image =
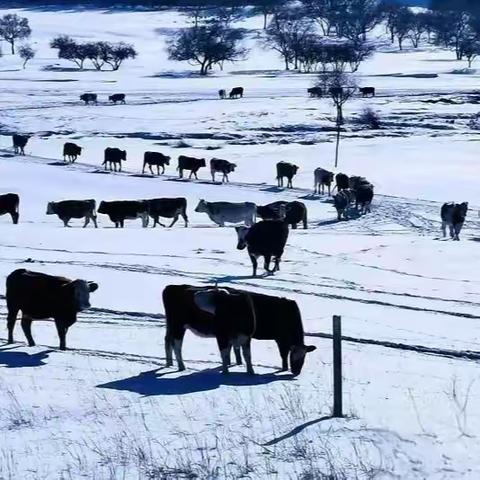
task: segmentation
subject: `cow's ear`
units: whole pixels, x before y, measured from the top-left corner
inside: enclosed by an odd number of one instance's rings
[[[315,350],[316,350],[316,346],[310,345],[309,346],[305,346],[305,349],[307,353],[312,352]]]
[[[95,292],[98,288],[99,287],[97,283],[93,282],[86,282],[88,283],[89,291],[91,292]]]

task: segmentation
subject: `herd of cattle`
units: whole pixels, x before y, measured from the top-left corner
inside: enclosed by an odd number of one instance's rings
[[[312,97],[316,97],[321,98],[328,94],[331,96],[338,97],[343,95],[344,91],[344,87],[332,87],[327,89],[320,86],[315,86],[307,89],[308,94]],[[362,87],[358,89],[363,98],[370,97],[374,97],[376,93],[375,87]]]

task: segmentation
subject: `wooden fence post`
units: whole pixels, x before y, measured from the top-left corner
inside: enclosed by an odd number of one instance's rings
[[[342,396],[342,351],[341,342],[342,338],[341,329],[341,316],[333,316],[333,389],[334,393],[333,412],[333,417],[343,417]]]

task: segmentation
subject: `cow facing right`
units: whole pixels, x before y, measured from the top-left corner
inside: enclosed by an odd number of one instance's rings
[[[126,161],[127,157],[127,154],[125,150],[120,150],[119,148],[115,148],[107,147],[104,152],[104,162],[101,164],[105,166],[106,171],[108,166],[111,172],[113,169],[116,173],[117,169],[118,164],[118,171],[122,171],[122,161]]]
[[[64,162],[74,163],[81,154],[83,148],[74,143],[70,142],[66,142],[63,148],[63,152]]]
[[[453,240],[458,241],[460,240],[459,236],[464,224],[467,215],[468,209],[468,203],[464,202],[460,204],[452,203],[446,203],[442,206],[441,211],[442,229],[443,237],[446,237],[446,229],[448,225],[450,236]]]
[[[152,175],[154,174],[152,166],[156,166],[157,170],[157,175],[160,175],[160,167],[162,167],[162,174],[166,173],[165,172],[165,165],[169,165],[171,157],[165,155],[159,152],[153,152],[147,151],[144,155],[144,161],[143,165],[142,174],[144,174],[147,164]]]
[[[29,137],[24,135],[14,134],[12,137],[14,152],[17,155],[25,155],[25,153],[24,149],[28,142],[29,138]]]

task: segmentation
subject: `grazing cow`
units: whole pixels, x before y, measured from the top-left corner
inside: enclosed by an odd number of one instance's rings
[[[348,175],[342,173],[338,173],[335,177],[336,185],[338,192],[350,188]]]
[[[218,92],[218,94],[220,98],[221,99],[225,99],[227,98],[227,94],[225,89],[220,89]]]
[[[28,142],[29,138],[28,136],[16,134],[13,134],[12,138],[13,142],[14,153],[17,155],[25,155],[25,153],[24,149]]]
[[[266,205],[257,207],[257,215],[264,220],[282,220],[293,228],[291,229],[296,229],[298,223],[302,222],[304,229],[308,229],[307,218],[307,209],[304,203],[296,201],[289,202],[283,201],[279,201]]]
[[[215,182],[215,174],[218,172],[223,174],[222,181],[229,183],[228,174],[234,172],[237,165],[226,160],[214,158],[210,160],[210,168],[212,177],[212,181]]]
[[[127,103],[125,101],[125,94],[121,93],[123,94],[114,94],[109,96],[109,101],[115,104],[117,104],[117,102],[119,102],[123,104]]]
[[[264,256],[264,265],[265,271],[269,274],[273,274],[280,269],[280,262],[288,237],[289,232],[288,225],[282,221],[269,221],[271,220],[257,223],[251,227],[236,227],[236,230],[238,238],[237,249],[242,250],[247,249],[253,268],[253,276],[256,277],[258,264],[257,257]],[[274,269],[270,270],[270,263],[273,256],[274,262]]]
[[[69,227],[68,222],[73,218],[85,218],[84,229],[89,223],[91,219],[96,229],[97,228],[96,203],[92,198],[88,200],[69,200],[57,202],[48,202],[46,214],[51,215],[56,214],[59,219],[63,221],[65,227]]]
[[[0,215],[10,214],[13,224],[18,224],[19,216],[19,202],[20,200],[18,195],[14,193],[9,193],[0,195]]]
[[[375,88],[373,87],[363,87],[359,89],[360,92],[364,98],[369,96],[374,97],[375,97]]]
[[[342,220],[342,216],[347,221],[349,217],[349,211],[351,203],[355,200],[355,194],[353,190],[347,188],[340,191],[333,197],[335,209],[337,210],[338,220]]]
[[[83,148],[79,146],[74,143],[68,142],[66,144],[65,142],[63,149],[63,154],[64,160],[66,163],[67,159],[70,163],[74,163],[81,154]]]
[[[115,224],[115,228],[119,227],[124,228],[124,221],[127,219],[133,219],[140,218],[142,221],[142,227],[144,228],[148,227],[149,219],[148,205],[147,202],[142,200],[143,201],[102,201],[99,206],[98,213],[104,214],[108,215],[111,221]]]
[[[293,178],[296,174],[299,168],[299,167],[293,164],[281,161],[277,163],[276,167],[277,171],[277,177],[276,177],[279,187],[284,187],[283,178],[285,177],[288,179],[287,188],[293,188],[292,181]]]
[[[243,98],[244,92],[244,88],[242,87],[235,87],[230,91],[229,96],[230,99],[239,98]]]
[[[117,164],[119,168],[118,172],[122,170],[122,161],[126,161],[127,155],[125,150],[120,150],[119,148],[115,148],[107,147],[104,153],[104,161],[101,165],[105,165],[105,170],[107,170],[107,165],[112,172],[112,165],[114,171],[117,172]]]
[[[247,372],[253,374],[250,350],[251,339],[276,341],[282,360],[282,371],[288,371],[289,362],[292,374],[296,376],[300,374],[304,364],[306,354],[315,350],[316,346],[307,346],[304,342],[304,331],[300,311],[295,301],[284,298],[238,290],[232,288],[198,287],[187,285],[168,285],[163,292],[163,298],[166,320],[165,346],[167,366],[173,366],[173,353],[175,353],[178,369],[182,372],[185,368],[182,356],[182,346],[185,333],[187,329],[203,336],[216,337],[221,351],[223,372],[227,374],[230,361],[230,349],[234,346],[237,359],[237,364],[241,364],[241,357],[238,348],[241,344],[247,367]]]
[[[150,172],[154,174],[152,166],[157,166],[157,174],[160,175],[160,165],[162,168],[162,174],[166,173],[165,172],[165,165],[169,165],[171,157],[170,157],[158,152],[153,152],[147,151],[144,155],[144,162],[143,164],[142,175],[145,171],[145,167],[148,165]]]
[[[159,225],[165,227],[159,220],[159,217],[168,218],[173,218],[172,222],[169,226],[170,229],[178,220],[181,215],[183,218],[185,223],[185,227],[188,227],[188,219],[186,211],[187,209],[187,199],[179,197],[181,198],[162,198],[146,200],[149,215],[154,221],[153,228],[158,224]]]
[[[449,226],[450,237],[454,240],[459,241],[459,236],[465,221],[468,210],[468,203],[464,202],[460,204],[452,203],[446,203],[442,206],[441,211],[442,227],[443,237],[446,237],[446,227]]]
[[[208,202],[204,200],[200,200],[194,212],[206,213],[212,221],[221,227],[225,227],[225,222],[234,223],[243,223],[247,226],[251,226],[255,223],[256,215],[256,204],[249,202],[238,203],[222,202]]]
[[[325,186],[329,187],[328,188],[328,195],[331,196],[331,186],[333,182],[334,178],[334,173],[331,172],[319,167],[315,169],[314,174],[314,194],[325,194]]]
[[[307,89],[307,91],[311,98],[312,97],[316,97],[321,98],[323,95],[323,91],[322,87],[318,87],[312,87]]]
[[[178,165],[177,169],[179,172],[179,178],[183,178],[183,170],[190,170],[189,180],[193,174],[197,180],[198,178],[197,173],[200,168],[206,166],[206,162],[205,159],[199,159],[194,157],[190,157],[182,155],[178,156]]]
[[[66,350],[66,336],[68,329],[77,321],[77,313],[90,307],[90,293],[98,290],[98,284],[81,280],[76,280],[20,269],[14,271],[7,277],[6,286],[6,301],[8,312],[7,320],[8,334],[8,344],[14,343],[13,334],[18,312],[22,312],[21,325],[29,346],[36,346],[31,333],[31,324],[33,320],[52,318],[55,322],[60,341],[60,350]]]
[[[97,104],[97,94],[93,93],[85,93],[80,96],[80,100],[84,102],[86,104],[84,105],[89,105],[90,103]]]

